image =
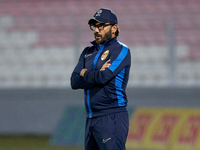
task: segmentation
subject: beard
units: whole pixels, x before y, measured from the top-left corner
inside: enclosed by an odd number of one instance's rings
[[[110,30],[107,32],[106,32],[104,36],[103,36],[97,33],[93,35],[95,35],[95,39],[96,43],[101,45],[105,43],[106,41],[111,39],[112,35],[111,31],[111,27]],[[98,37],[98,38],[97,39],[97,37]]]

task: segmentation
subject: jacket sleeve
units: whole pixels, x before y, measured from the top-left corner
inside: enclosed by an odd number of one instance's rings
[[[88,82],[84,80],[84,78],[80,76],[80,73],[82,69],[83,69],[85,65],[84,64],[84,59],[85,51],[88,49],[86,48],[82,53],[79,59],[78,63],[75,68],[73,72],[72,73],[70,81],[71,79],[71,88],[74,89],[89,89],[93,87],[94,85],[92,83],[88,83]]]
[[[130,51],[128,48],[128,47],[123,46],[123,48],[119,50],[116,50],[111,54],[109,59],[111,60],[111,65],[103,71],[95,70],[87,70],[84,75],[84,80],[88,82],[97,85],[103,85],[107,83],[107,82],[113,78],[121,71],[125,68],[128,67],[130,67],[131,62]]]

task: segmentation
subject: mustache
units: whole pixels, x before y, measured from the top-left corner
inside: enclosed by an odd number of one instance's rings
[[[96,36],[100,36],[101,38],[101,35],[97,33],[93,34]]]

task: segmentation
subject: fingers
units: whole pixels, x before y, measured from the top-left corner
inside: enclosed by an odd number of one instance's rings
[[[111,65],[109,62],[112,61],[110,59],[106,61],[100,70],[101,71],[103,71]]]
[[[81,70],[80,75],[80,76],[84,77],[84,75],[87,70],[86,68],[85,68]]]
[[[105,62],[106,63],[107,63],[111,61],[110,59]]]
[[[111,64],[106,64],[104,65],[103,65],[100,71],[102,71],[109,67],[110,65]]]

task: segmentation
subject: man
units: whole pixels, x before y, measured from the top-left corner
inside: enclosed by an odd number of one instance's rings
[[[79,61],[72,74],[71,79],[71,85],[72,89],[84,89],[85,101],[85,105],[87,113],[86,125],[85,130],[85,150],[125,150],[125,145],[128,132],[129,124],[128,115],[126,107],[127,103],[127,97],[125,92],[128,80],[131,61],[130,51],[128,47],[116,40],[119,33],[118,21],[116,16],[113,11],[109,9],[101,8],[95,13],[94,17],[89,20],[88,23],[91,29],[94,33],[95,41],[91,42],[92,46],[89,46],[84,49],[79,59]]]

